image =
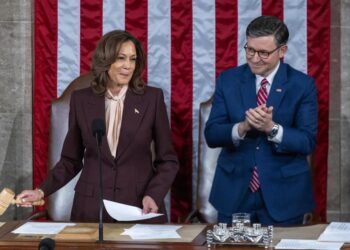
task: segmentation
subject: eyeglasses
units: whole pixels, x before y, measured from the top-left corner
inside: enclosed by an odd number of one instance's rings
[[[247,56],[252,57],[256,54],[254,53],[258,53],[258,56],[262,59],[268,59],[270,55],[276,51],[283,46],[285,45],[281,45],[274,49],[275,50],[269,51],[257,51],[254,49],[250,47],[249,48],[247,44],[245,44],[244,48]]]

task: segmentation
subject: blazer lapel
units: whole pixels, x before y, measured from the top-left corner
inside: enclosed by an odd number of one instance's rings
[[[273,106],[275,112],[277,110],[282,99],[286,91],[287,76],[286,69],[286,65],[282,63],[281,63],[279,68],[274,78],[269,94],[267,102],[267,106]]]
[[[245,71],[240,90],[241,90],[241,98],[242,98],[245,109],[246,111],[250,108],[254,108],[257,106],[256,91],[256,82],[255,84],[256,79],[254,73],[253,75],[247,64],[247,68],[246,71]]]
[[[104,96],[100,96],[93,94],[89,97],[87,114],[88,126],[89,126],[92,136],[92,123],[94,119],[101,119],[105,122],[106,121],[105,116],[105,100]],[[107,139],[107,135],[106,134],[102,137],[101,148],[101,154],[103,154],[108,160],[113,161],[113,157],[110,151],[110,150]]]
[[[126,94],[124,103],[124,107],[121,127],[119,140],[117,148],[116,159],[120,157],[121,155],[133,140],[140,125],[142,119],[145,113],[147,106],[143,99],[144,95],[138,95],[134,93],[129,89]]]

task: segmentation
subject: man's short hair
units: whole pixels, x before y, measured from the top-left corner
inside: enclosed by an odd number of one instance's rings
[[[251,21],[246,30],[246,36],[249,37],[253,38],[265,36],[274,35],[275,41],[277,46],[280,46],[284,44],[287,44],[289,36],[289,32],[287,27],[284,22],[277,18],[278,17],[270,16],[260,16]]]

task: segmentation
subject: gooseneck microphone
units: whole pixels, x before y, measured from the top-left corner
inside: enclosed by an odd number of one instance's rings
[[[55,241],[53,239],[49,238],[45,238],[41,240],[38,247],[38,250],[54,250],[55,248]]]
[[[98,242],[101,243],[103,242],[103,194],[102,175],[102,171],[101,150],[101,144],[102,138],[105,134],[105,124],[104,120],[100,119],[94,119],[92,122],[92,128],[93,136],[96,138],[97,152],[99,167],[99,187],[100,191],[99,208],[99,238]]]
[[[93,136],[96,137],[98,145],[99,147],[101,144],[102,138],[105,134],[105,122],[101,119],[94,119],[92,122],[92,128]]]

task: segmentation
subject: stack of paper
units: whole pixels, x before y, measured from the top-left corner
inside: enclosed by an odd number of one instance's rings
[[[12,233],[21,234],[37,234],[42,235],[57,234],[61,231],[67,226],[73,226],[76,224],[72,223],[60,223],[40,222],[27,222],[12,232]]]
[[[140,208],[120,203],[107,200],[103,200],[104,204],[105,207],[109,215],[116,220],[121,221],[127,221],[144,220],[163,215],[164,214],[156,213],[150,213],[144,214]]]
[[[153,225],[141,224],[137,224],[132,227],[128,229],[124,229],[124,232],[120,234],[123,235],[129,235],[132,239],[136,240],[157,239],[177,239],[182,237],[175,231],[180,228],[181,228],[181,226],[171,225]]]
[[[345,242],[350,243],[350,223],[336,222],[331,222],[326,228],[319,237],[318,240],[308,240],[286,239],[282,239],[275,247],[275,249],[309,249],[336,250],[340,249]]]
[[[340,242],[345,242],[350,243],[350,223],[338,222],[331,222],[324,231],[319,237],[318,240],[321,241]]]
[[[275,247],[275,249],[303,249],[332,250],[340,250],[343,244],[344,243],[325,242],[321,242],[314,240],[308,240],[288,239],[282,239]]]

